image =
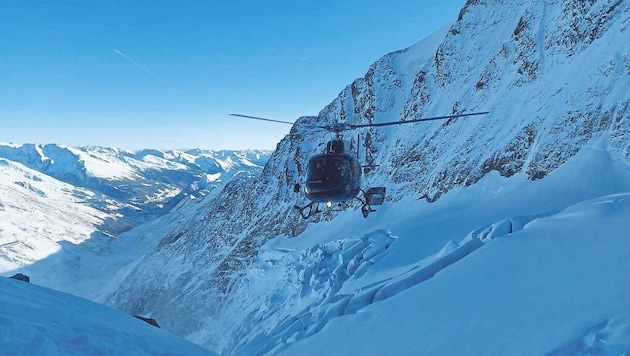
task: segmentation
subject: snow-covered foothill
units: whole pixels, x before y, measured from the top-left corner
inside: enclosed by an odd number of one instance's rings
[[[215,355],[209,351],[127,314],[81,298],[41,287],[29,283],[8,278],[0,277],[0,354],[10,356],[37,355],[95,355],[167,355],[172,356]]]

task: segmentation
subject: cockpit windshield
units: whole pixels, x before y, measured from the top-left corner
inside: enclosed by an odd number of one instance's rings
[[[325,156],[321,157],[316,157],[311,159],[307,176],[307,181],[311,181],[340,180],[348,179],[351,167],[348,159],[341,157],[328,157]]]

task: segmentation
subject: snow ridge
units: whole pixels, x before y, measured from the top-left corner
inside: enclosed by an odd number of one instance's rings
[[[0,277],[0,325],[3,331],[0,335],[0,343],[4,355],[123,355],[127,354],[140,355],[214,355],[212,353],[184,340],[123,313],[77,297],[47,289],[28,283],[7,278]]]
[[[552,217],[559,212],[549,212],[541,214],[509,218],[474,230],[459,243],[450,240],[442,249],[390,276],[367,284],[360,278],[387,253],[390,246],[397,238],[387,231],[374,231],[358,239],[351,238],[333,241],[312,247],[302,252],[277,250],[261,252],[259,259],[247,273],[243,287],[250,291],[256,290],[255,283],[269,283],[272,279],[267,274],[275,270],[286,271],[276,282],[275,290],[258,293],[265,296],[265,300],[252,306],[252,310],[240,324],[237,334],[250,336],[231,341],[237,343],[225,346],[232,352],[239,355],[277,353],[295,343],[319,332],[332,319],[355,313],[368,306],[388,299],[409,288],[424,282],[475,251],[491,240],[516,233],[536,219]],[[279,319],[271,329],[257,327],[259,320]],[[305,307],[298,312],[289,313],[296,305]]]

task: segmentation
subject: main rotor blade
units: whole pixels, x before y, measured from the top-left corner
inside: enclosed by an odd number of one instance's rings
[[[486,112],[482,112],[459,114],[433,117],[417,119],[413,120],[402,121],[390,122],[378,123],[370,124],[348,125],[352,129],[356,128],[371,127],[375,127],[395,125],[427,121],[441,120],[445,119],[465,117],[470,116],[481,115],[489,113],[487,110]]]
[[[252,116],[237,114],[230,114],[228,115],[235,116],[245,118],[253,119],[258,120],[273,122],[287,124],[294,125],[294,123],[292,122],[277,120],[264,118]]]
[[[308,124],[291,122],[265,118],[252,116],[237,114],[230,114],[228,115],[239,117],[258,120],[272,122],[286,124],[302,127],[324,129],[328,128],[326,126],[316,125],[312,125]]]

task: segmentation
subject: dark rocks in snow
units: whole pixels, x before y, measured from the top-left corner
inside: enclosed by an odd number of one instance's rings
[[[10,277],[10,278],[22,281],[29,283],[30,283],[30,279],[29,276],[25,275],[21,273],[18,273],[14,275]]]
[[[160,328],[160,327],[156,320],[152,318],[146,318],[141,316],[135,315],[134,316],[134,317],[143,321],[144,321],[149,324],[156,327]]]

